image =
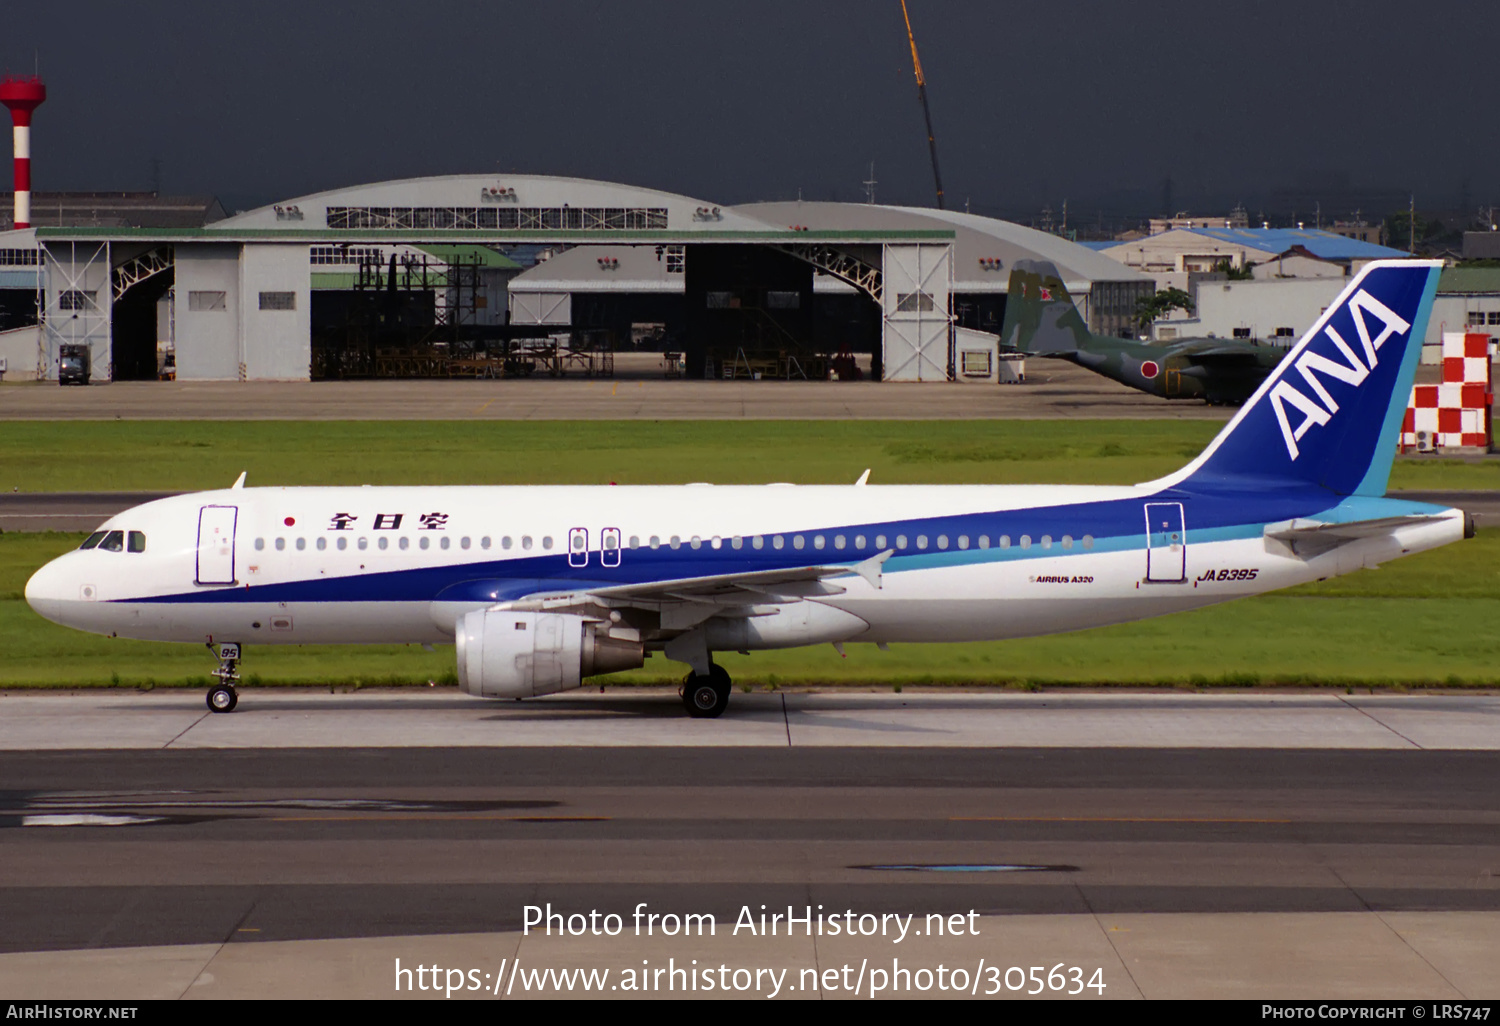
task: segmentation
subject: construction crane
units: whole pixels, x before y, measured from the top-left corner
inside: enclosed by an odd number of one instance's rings
[[[935,140],[925,88],[925,81],[906,5],[906,0],[900,0],[909,40],[918,90],[918,95],[921,102],[927,129],[927,136],[936,187],[937,208],[944,209],[944,193],[939,168]]]

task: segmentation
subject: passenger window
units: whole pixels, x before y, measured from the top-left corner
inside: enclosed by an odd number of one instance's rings
[[[988,535],[980,535],[978,539],[978,547],[981,549],[988,549],[990,546],[990,540]]]
[[[967,550],[969,546],[969,538],[965,535],[960,535],[957,540],[958,548],[961,550]]]
[[[722,538],[719,536],[714,536],[711,540],[710,544],[713,549],[717,550],[722,547]]]
[[[772,544],[774,549],[779,550],[783,548],[785,543],[783,536],[778,535],[772,537]]]
[[[702,541],[699,536],[693,536],[690,540],[690,545],[692,549],[696,550],[701,547]]]
[[[543,549],[550,550],[553,546],[553,540],[551,536],[544,536],[542,540]],[[468,539],[465,537],[463,547],[468,548]]]
[[[488,536],[482,536],[480,543],[480,547],[485,550],[488,550],[491,546],[491,538]]]
[[[814,548],[821,551],[825,546],[825,540],[823,535],[815,535],[813,541]]]
[[[834,542],[834,547],[838,550],[843,550],[846,546],[846,540],[844,535],[835,535]]]
[[[937,538],[937,547],[944,550],[948,547],[948,539],[946,535],[939,535]]]
[[[916,542],[918,550],[924,550],[927,548],[928,542],[927,536],[924,534],[917,536]]]
[[[649,545],[652,550],[657,550],[660,546],[660,540],[659,536],[654,536],[650,536]]]
[[[676,550],[680,548],[681,542],[680,536],[673,535],[670,539],[669,544],[671,549]]]
[[[764,537],[757,535],[752,538],[752,547],[756,550],[761,550],[764,545]]]
[[[877,549],[884,550],[887,546],[887,537],[884,535],[877,535],[875,541],[875,546]]]
[[[522,536],[521,541],[521,546],[523,550],[531,550],[533,543],[531,536]],[[447,539],[445,537],[445,543]]]
[[[904,534],[896,536],[896,543],[895,547],[898,549],[903,550],[907,547],[907,539]]]
[[[306,547],[306,539],[303,537],[298,537],[295,541],[295,548],[299,551],[304,551]]]
[[[368,546],[368,538],[363,536],[362,536],[357,539],[357,548],[361,551],[367,550]]]
[[[92,549],[99,545],[107,533],[100,531],[92,534],[79,546],[80,550],[85,550]]]
[[[800,550],[804,548],[804,539],[802,535],[798,534],[793,537],[793,545],[795,549]]]
[[[632,551],[640,548],[640,541],[639,536],[632,535],[629,539],[628,546]]]
[[[323,537],[319,537],[316,541],[316,549],[319,551],[324,551],[327,547],[327,539]]]
[[[1050,535],[1043,535],[1041,538],[1041,547],[1049,550],[1052,544],[1052,539]]]
[[[409,538],[406,536],[401,536],[398,541],[398,548],[403,551],[409,549]],[[299,539],[299,549],[301,546],[301,539]]]
[[[1094,540],[1092,536],[1087,534],[1083,536],[1082,541],[1083,548],[1087,550],[1093,548],[1094,544]]]
[[[471,545],[471,539],[467,536],[461,537],[460,545],[461,549],[468,550]],[[544,540],[544,547],[550,548],[550,538]]]
[[[144,533],[137,531],[130,531],[128,534],[128,551],[134,553],[140,553],[145,551],[146,545],[146,539]]]
[[[1007,549],[1011,546],[1011,541],[1008,535],[1002,535],[999,539],[999,547],[1003,549]]]
[[[337,540],[337,548],[339,551],[343,551],[347,549],[348,540],[346,537],[340,536]]]
[[[278,551],[285,551],[285,540],[282,536],[275,539],[275,549]]]
[[[864,550],[866,546],[866,539],[864,535],[857,535],[854,540],[854,547],[859,550]]]
[[[731,545],[734,550],[740,550],[743,546],[743,538],[740,536],[733,536],[731,540]]]
[[[1071,549],[1073,545],[1073,541],[1072,537],[1068,535],[1064,535],[1061,540],[1062,549]]]
[[[512,545],[512,540],[510,536],[503,536],[501,542],[502,549],[507,550],[511,549]]]
[[[426,551],[430,546],[430,540],[428,536],[424,535],[420,537],[419,544],[419,549]]]
[[[1020,547],[1023,549],[1029,549],[1031,542],[1030,535],[1022,535],[1020,538]]]
[[[382,535],[377,541],[377,545],[380,550],[386,550],[388,547],[388,538]]]
[[[263,551],[265,547],[265,542],[264,538],[258,538],[255,539],[254,547],[256,551]]]

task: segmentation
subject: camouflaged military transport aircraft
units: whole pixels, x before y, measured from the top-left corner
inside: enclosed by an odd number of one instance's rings
[[[1282,347],[1230,339],[1192,338],[1169,342],[1146,342],[1091,334],[1074,305],[1053,264],[1040,261],[1016,261],[1011,274],[1001,344],[1026,354],[1066,359],[1133,388],[1169,399],[1201,399],[1216,405],[1239,405],[1247,400],[1288,351]]]
[[[1191,609],[1346,573],[1464,538],[1472,526],[1461,510],[1384,497],[1441,265],[1434,261],[1377,261],[1365,268],[1202,454],[1173,475],[1132,486],[854,485],[817,486],[241,487],[163,498],[123,512],[29,579],[24,595],[36,612],[60,624],[112,636],[212,645],[220,663],[206,701],[215,713],[234,709],[241,643],[454,643],[459,686],[472,696],[521,699],[576,688],[590,675],[640,667],[654,651],[691,668],[681,695],[691,716],[718,716],[729,702],[731,681],[712,654],[819,644],[972,641],[1069,631]]]

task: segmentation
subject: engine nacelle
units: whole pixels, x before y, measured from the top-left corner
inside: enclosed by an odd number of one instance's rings
[[[455,633],[458,681],[462,691],[479,697],[506,698],[534,697],[577,688],[584,677],[644,666],[644,650],[641,641],[610,636],[610,625],[567,614],[489,610],[472,611],[457,622]]]

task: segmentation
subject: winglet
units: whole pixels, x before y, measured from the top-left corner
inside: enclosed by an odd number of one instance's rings
[[[873,587],[877,589],[882,589],[883,565],[885,561],[893,555],[894,549],[888,549],[851,567],[850,570],[863,578]]]
[[[867,484],[872,469],[867,468],[860,476],[855,483],[855,486],[863,486]]]
[[[243,488],[247,475],[247,471],[242,471],[231,487],[231,490],[238,490]]]

